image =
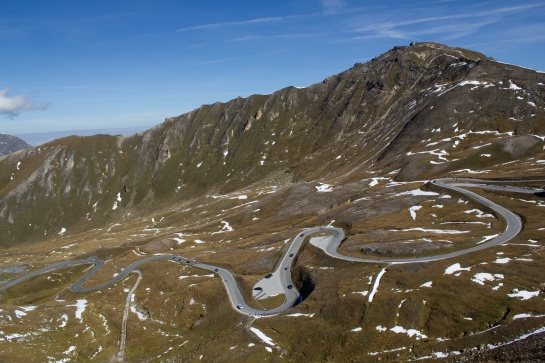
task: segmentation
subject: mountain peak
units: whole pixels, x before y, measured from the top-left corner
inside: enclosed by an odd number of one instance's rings
[[[518,338],[545,310],[545,302],[540,296],[543,269],[543,188],[545,153],[545,74],[489,60],[483,54],[434,43],[418,43],[393,49],[380,56],[306,88],[287,87],[268,95],[257,95],[206,105],[168,120],[147,131],[127,137],[99,135],[87,137],[71,136],[0,158],[0,278],[28,269],[29,274],[13,281],[24,283],[12,289],[12,283],[1,286],[2,318],[15,318],[1,328],[0,347],[28,346],[31,350],[13,349],[12,361],[24,361],[29,352],[49,357],[50,342],[65,338],[72,348],[58,348],[56,359],[110,360],[121,320],[120,305],[144,318],[130,317],[129,360],[191,360],[200,354],[208,360],[257,361],[286,351],[285,360],[321,361],[325,357],[356,361],[396,361],[457,355],[470,361],[493,349],[475,350],[475,346],[513,347],[517,358],[526,339]],[[279,303],[293,301],[285,291],[302,292],[293,314],[260,319],[255,323],[275,340],[266,354],[263,345],[249,344],[248,318],[237,315],[266,309],[275,314]],[[214,280],[193,270],[204,266],[227,281],[248,304],[228,303],[219,278]],[[442,177],[470,187],[473,193],[441,182]],[[147,261],[137,280],[127,275],[133,268]],[[509,273],[502,288],[503,274],[483,274],[478,271],[500,272],[503,265]],[[116,279],[96,287],[102,277],[115,272]],[[76,318],[67,319],[67,306],[77,306]],[[312,331],[311,341],[295,344],[305,332]],[[84,340],[88,329],[98,332],[95,341]],[[98,279],[90,275],[110,260]],[[477,334],[492,325],[499,334]],[[535,337],[535,350],[541,352],[543,338]],[[324,250],[327,231],[336,233]],[[91,285],[101,293],[81,294]],[[80,264],[93,264],[86,276]],[[81,316],[80,301],[90,306]],[[481,191],[486,180],[498,182]],[[271,285],[285,286],[271,294]],[[253,285],[257,281],[270,281],[269,285]],[[487,253],[476,249],[496,246]],[[237,334],[216,334],[228,330]]]
[[[15,152],[24,149],[33,147],[27,143],[23,140],[17,137],[10,135],[4,134],[0,134],[0,156]]]
[[[0,160],[0,229],[6,232],[5,244],[26,240],[63,227],[79,224],[82,229],[100,219],[120,218],[122,211],[143,208],[153,209],[158,204],[177,204],[212,193],[225,194],[273,182],[280,187],[295,183],[329,179],[346,180],[386,175],[399,181],[421,180],[452,175],[460,170],[492,169],[497,162],[521,159],[541,150],[545,128],[543,107],[545,76],[525,69],[490,61],[481,53],[430,42],[397,47],[371,60],[305,88],[288,87],[267,95],[257,95],[204,106],[171,119],[143,133],[124,138],[99,136],[66,138]],[[53,216],[45,221],[37,211],[41,209]],[[52,207],[65,213],[50,213]],[[57,198],[59,189],[63,191],[62,198]]]
[[[410,53],[418,55],[421,57],[425,55],[432,56],[436,56],[442,54],[458,58],[466,58],[475,61],[477,61],[490,58],[483,54],[478,52],[462,48],[447,46],[449,45],[433,42],[413,42],[406,46],[396,46],[384,54],[387,55],[405,53]]]

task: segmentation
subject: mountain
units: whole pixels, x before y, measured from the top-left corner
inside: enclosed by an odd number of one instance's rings
[[[5,134],[0,134],[0,156],[15,152],[21,150],[33,147],[21,139],[14,136],[9,135]]]
[[[545,186],[545,74],[496,61],[480,53],[435,43],[418,43],[397,48],[306,88],[287,87],[269,95],[257,95],[203,106],[132,136],[70,136],[0,158],[0,265],[0,278],[7,280],[22,269],[34,270],[58,262],[95,257],[107,262],[89,284],[97,286],[144,256],[177,254],[232,271],[245,298],[259,310],[281,305],[283,295],[257,301],[252,298],[253,285],[276,268],[291,240],[307,228],[329,225],[344,229],[346,237],[339,249],[343,254],[358,257],[424,256],[479,245],[503,233],[506,222],[491,209],[453,190],[446,190],[427,181],[438,178],[477,178],[536,188]],[[84,272],[83,266],[58,269],[0,294],[2,314],[20,323],[1,327],[0,351],[23,360],[30,341],[37,360],[69,359],[76,352],[79,359],[107,361],[117,353],[123,317],[121,306],[130,306],[127,360],[163,360],[263,361],[278,358],[295,361],[351,360],[356,361],[404,361],[415,358],[460,355],[461,360],[510,360],[527,346],[537,360],[544,337],[541,330],[545,308],[542,297],[543,247],[542,196],[498,189],[477,192],[515,212],[525,224],[519,235],[506,244],[452,259],[417,264],[357,263],[333,258],[306,242],[294,258],[293,279],[304,298],[288,315],[255,319],[242,315],[230,306],[221,281],[184,262],[151,262],[138,268],[140,272],[99,291],[82,295],[67,290]],[[10,336],[23,340],[12,348]],[[263,343],[263,333],[275,342]]]
[[[531,157],[542,151],[545,128],[543,102],[545,81],[541,73],[497,62],[479,53],[432,43],[423,43],[407,47],[398,47],[364,64],[357,64],[349,70],[306,88],[289,87],[268,95],[257,95],[204,106],[186,114],[173,118],[145,132],[128,137],[99,135],[91,137],[70,137],[58,140],[0,160],[0,228],[6,232],[2,244],[21,243],[42,238],[68,226],[86,228],[90,219],[115,220],[132,208],[148,208],[166,203],[176,203],[211,193],[227,193],[270,180],[278,180],[282,183],[323,179],[356,180],[366,175],[384,175],[396,170],[395,179],[401,181],[431,179],[462,170],[496,170],[502,164]],[[509,165],[498,174],[517,173],[514,164]]]
[[[53,140],[74,135],[79,136],[92,136],[98,134],[121,135],[129,135],[147,130],[149,127],[131,127],[127,128],[105,129],[77,130],[34,133],[23,134],[17,135],[32,145],[37,146],[44,144]]]

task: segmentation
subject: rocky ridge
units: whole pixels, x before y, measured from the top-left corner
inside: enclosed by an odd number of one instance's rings
[[[497,62],[479,53],[434,43],[420,43],[406,47],[397,47],[364,64],[356,64],[348,70],[306,88],[289,87],[268,95],[257,95],[203,106],[186,114],[170,119],[148,131],[128,137],[99,135],[90,137],[69,137],[0,158],[0,227],[4,245],[36,241],[55,234],[64,227],[87,228],[118,219],[131,210],[150,210],[160,205],[181,203],[211,193],[223,194],[256,185],[302,182],[329,180],[346,183],[367,176],[395,175],[398,181],[421,180],[450,175],[461,170],[485,170],[517,160],[525,160],[543,151],[545,128],[545,74]]]
[[[255,283],[277,268],[292,239],[312,227],[332,225],[346,232],[338,252],[347,256],[381,258],[426,256],[461,250],[483,243],[505,231],[505,221],[494,211],[464,195],[426,182],[435,177],[464,177],[496,179],[497,189],[474,191],[519,215],[525,227],[515,238],[502,245],[435,262],[399,264],[349,262],[328,256],[308,241],[321,233],[310,235],[293,257],[291,276],[303,300],[287,312],[273,318],[250,319],[231,305],[219,277],[181,261],[148,262],[114,285],[92,293],[75,293],[68,288],[86,273],[87,265],[49,271],[3,291],[0,297],[0,358],[5,362],[28,360],[30,351],[34,361],[115,360],[123,350],[118,343],[126,338],[124,356],[127,361],[314,361],[341,360],[362,362],[423,360],[460,361],[538,361],[543,355],[545,308],[543,194],[516,194],[500,187],[544,187],[544,74],[501,63],[475,52],[430,43],[397,48],[305,89],[289,87],[269,95],[258,95],[204,106],[131,137],[112,136],[69,137],[0,158],[0,280],[6,282],[51,264],[96,257],[106,264],[82,286],[100,286],[131,264],[154,255],[174,255],[224,268],[233,274],[246,302],[257,309],[273,309],[282,303],[284,294],[260,300],[253,298]]]
[[[14,136],[5,134],[0,134],[0,156],[15,152],[21,150],[33,147],[27,143],[23,140]]]

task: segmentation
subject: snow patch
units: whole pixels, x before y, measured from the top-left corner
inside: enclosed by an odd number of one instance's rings
[[[479,273],[478,273],[471,279],[471,280],[476,283],[482,285],[484,285],[485,280],[486,281],[491,281],[500,280],[504,278],[504,275],[502,274]]]
[[[223,226],[221,230],[217,232],[213,232],[212,234],[224,233],[225,232],[230,232],[234,230],[227,221],[221,221],[222,224],[223,222]]]
[[[294,314],[289,314],[286,316],[293,317],[302,317],[300,316],[308,317],[312,317],[316,314],[312,313],[307,314],[299,313],[292,313]]]
[[[86,308],[87,302],[87,300],[85,299],[79,299],[75,305],[68,305],[66,306],[72,307],[76,307],[75,317],[81,322],[83,321],[82,316],[82,315]]]
[[[524,313],[520,314],[518,314],[514,316],[513,316],[512,320],[514,320],[526,318],[538,318],[545,317],[545,315],[535,315]]]
[[[271,338],[266,335],[258,329],[254,327],[250,327],[250,330],[255,334],[266,344],[271,346],[275,346],[275,344]]]
[[[494,84],[493,83],[477,81],[475,80],[470,80],[468,81],[463,81],[459,83],[458,82],[458,86],[472,85],[475,86],[484,86],[484,88],[486,88],[494,86]],[[473,90],[477,88],[478,87],[472,87],[471,90]]]
[[[367,296],[369,293],[369,291],[362,291],[358,292],[352,292],[352,294],[360,294],[364,296]]]
[[[468,210],[463,212],[467,214],[475,213],[477,218],[493,218],[495,217],[491,214],[485,213],[482,211],[478,209],[471,209],[473,210]]]
[[[510,294],[507,295],[510,297],[516,297],[520,299],[521,300],[527,300],[540,294],[540,291],[529,291],[523,290],[519,291],[517,290]]]
[[[369,182],[369,187],[374,187],[374,186],[378,185],[379,181],[382,180],[389,180],[389,178],[384,178],[378,177],[380,178],[372,178],[370,184]]]
[[[422,191],[421,189],[417,189],[415,190],[409,191],[397,194],[395,196],[409,195],[414,196],[438,196],[439,194],[439,193],[428,191]]]
[[[427,338],[427,336],[419,331],[415,329],[406,329],[400,326],[396,326],[390,329],[390,331],[397,333],[404,333],[408,335],[410,337],[416,336],[416,340],[423,338],[423,339]]]
[[[494,261],[494,263],[503,264],[505,264],[509,262],[510,260],[511,262],[511,258],[505,257],[507,258],[499,258]]]
[[[179,244],[181,244],[185,242],[186,240],[181,237],[184,237],[184,234],[182,233],[174,233],[179,237],[172,237],[171,239],[175,240]]]
[[[333,190],[332,188],[331,190],[331,185],[322,183],[320,183],[320,185],[315,187],[317,190],[317,192],[332,192]]]
[[[493,235],[483,236],[483,240],[482,240],[478,242],[476,243],[479,244],[486,242],[495,238],[499,236],[499,234],[495,234]]]
[[[471,232],[469,231],[449,230],[433,229],[427,229],[419,227],[414,227],[416,228],[401,229],[400,231],[406,232],[407,231],[418,231],[430,233],[445,234],[462,234]]]
[[[509,80],[510,86],[509,84],[509,89],[517,91],[515,90],[521,90],[522,88],[518,86],[514,83],[513,84],[512,80]]]
[[[454,274],[455,272],[462,271],[470,271],[471,267],[462,268],[460,264],[458,263],[456,263],[446,268],[444,274]]]
[[[61,323],[58,328],[64,328],[67,324],[68,319],[68,315],[67,314],[63,314],[60,319]]]
[[[523,335],[513,340],[506,343],[494,345],[492,344],[488,344],[487,348],[490,349],[494,349],[502,346],[509,345],[516,342],[526,339],[531,336],[536,334],[540,334],[544,332],[545,332],[545,327],[543,327],[531,332]]]
[[[420,205],[418,206],[413,206],[409,208],[409,211],[412,218],[414,221],[416,218],[416,211],[421,209],[423,207]]]
[[[385,273],[386,271],[386,267],[385,267],[378,273],[374,283],[370,295],[369,293],[369,297],[368,301],[371,302],[373,301],[374,296],[378,290],[378,285],[379,287],[380,280]]]

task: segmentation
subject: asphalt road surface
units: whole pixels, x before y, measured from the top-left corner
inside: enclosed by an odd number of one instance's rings
[[[277,308],[266,310],[256,309],[247,304],[232,273],[223,268],[198,262],[181,256],[167,255],[159,255],[151,256],[135,262],[128,266],[111,280],[100,285],[89,287],[81,287],[85,282],[104,265],[104,261],[92,256],[85,260],[65,261],[45,267],[13,280],[0,288],[1,292],[33,277],[59,269],[75,265],[88,264],[95,266],[69,288],[74,292],[81,293],[100,290],[110,286],[116,284],[141,265],[153,261],[165,260],[208,270],[218,275],[224,284],[233,308],[242,314],[255,317],[278,315],[288,310],[297,304],[301,298],[299,291],[293,285],[291,274],[292,263],[302,244],[309,235],[317,233],[326,233],[331,235],[312,243],[331,257],[355,262],[399,264],[414,263],[423,263],[456,257],[502,244],[514,238],[522,229],[522,222],[518,215],[466,188],[475,188],[533,194],[544,193],[541,189],[518,188],[504,185],[500,182],[494,182],[476,179],[454,178],[456,179],[438,179],[431,181],[435,185],[461,193],[488,207],[504,218],[506,222],[506,228],[502,234],[491,240],[468,249],[438,255],[423,257],[413,257],[393,259],[382,259],[360,258],[343,255],[337,252],[344,238],[344,233],[342,229],[331,226],[318,227],[305,230],[298,234],[292,241],[274,272],[267,277],[259,281],[254,287],[254,298],[260,298],[281,294],[285,295],[284,303]]]

